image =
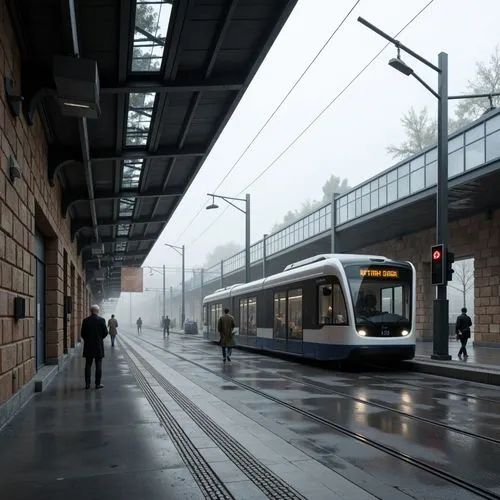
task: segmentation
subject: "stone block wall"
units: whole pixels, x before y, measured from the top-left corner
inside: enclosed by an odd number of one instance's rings
[[[46,237],[46,259],[46,361],[51,362],[57,361],[63,352],[63,316],[64,282],[63,253],[67,251],[69,263],[67,273],[72,265],[75,270],[75,279],[81,289],[72,292],[75,308],[81,320],[83,309],[81,302],[88,297],[81,259],[77,256],[76,245],[70,241],[70,218],[63,219],[60,215],[61,188],[57,183],[54,188],[49,185],[47,177],[48,146],[40,119],[36,116],[33,126],[28,124],[23,114],[14,118],[7,104],[4,88],[0,84],[0,404],[8,399],[34,376],[36,368],[35,317],[35,228]],[[21,93],[21,56],[12,27],[5,0],[0,0],[0,83],[6,75],[13,77],[16,90]],[[14,299],[17,295],[26,299],[26,319],[14,320]],[[15,159],[22,170],[21,178],[11,182],[7,172],[10,159]],[[77,338],[76,321],[71,321],[70,345],[74,345]]]
[[[486,214],[480,214],[455,221],[449,224],[449,247],[455,254],[455,259],[474,258],[475,311],[474,324],[474,342],[478,345],[500,345],[500,209]],[[420,339],[430,340],[432,336],[432,303],[434,296],[434,287],[430,285],[430,248],[435,242],[435,231],[432,229],[404,236],[400,238],[360,249],[358,253],[374,253],[397,259],[409,260],[415,265],[417,272],[417,334]]]

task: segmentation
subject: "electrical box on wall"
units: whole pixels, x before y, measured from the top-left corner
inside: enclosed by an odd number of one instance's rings
[[[21,297],[15,297],[14,300],[14,317],[16,321],[23,319],[26,317],[26,302],[25,298]]]

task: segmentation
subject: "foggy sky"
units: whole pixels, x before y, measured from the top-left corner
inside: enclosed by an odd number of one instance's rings
[[[397,53],[390,46],[288,153],[247,191],[252,195],[251,242],[258,240],[290,209],[299,209],[303,201],[322,198],[321,188],[331,173],[346,179],[354,186],[396,163],[386,152],[386,145],[400,143],[405,137],[399,119],[412,105],[417,110],[426,105],[433,117],[437,111],[437,103],[434,97],[414,80],[395,71],[386,64]],[[354,3],[353,0],[300,0],[211,153],[144,264],[180,266],[180,258],[176,252],[163,246],[164,242],[186,246],[186,267],[202,265],[205,257],[216,245],[230,241],[244,245],[244,215],[220,202],[220,210],[203,211],[190,223],[195,213],[209,201],[205,194],[214,190],[247,145]],[[387,42],[357,22],[360,15],[387,32],[395,35],[429,0],[362,0],[352,14],[273,120],[216,193],[236,197],[264,169],[339,92]],[[498,26],[500,7],[498,0],[437,0],[398,38],[405,44],[435,63],[439,52],[446,51],[449,55],[449,95],[465,93],[467,82],[474,76],[476,60],[487,61],[499,41]],[[422,77],[436,88],[438,75],[403,53],[402,58]],[[450,117],[455,108],[451,102]]]

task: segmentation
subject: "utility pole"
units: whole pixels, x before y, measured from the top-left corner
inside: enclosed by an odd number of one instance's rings
[[[165,319],[166,315],[166,267],[167,266],[163,265],[163,320]]]

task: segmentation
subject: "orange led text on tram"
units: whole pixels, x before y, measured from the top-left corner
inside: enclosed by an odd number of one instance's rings
[[[399,279],[399,271],[392,269],[360,269],[360,277],[365,278],[382,278]]]

